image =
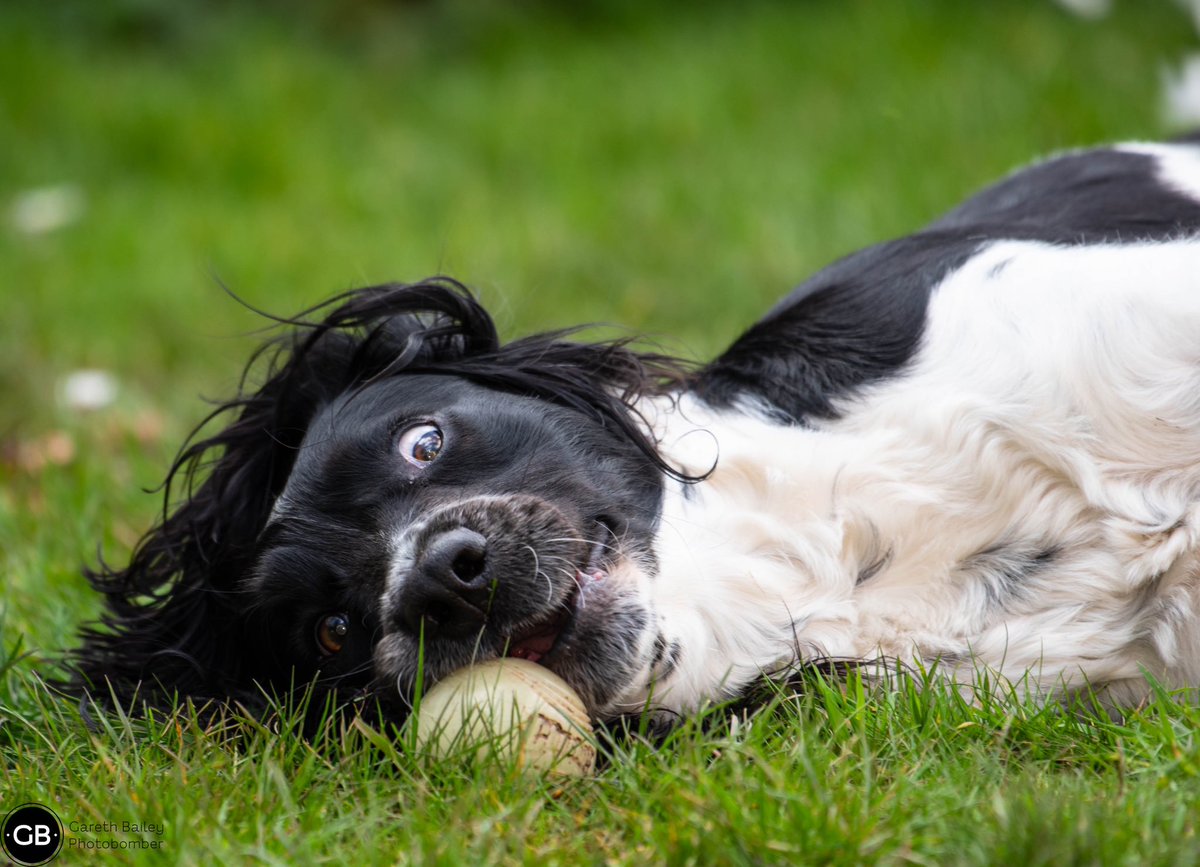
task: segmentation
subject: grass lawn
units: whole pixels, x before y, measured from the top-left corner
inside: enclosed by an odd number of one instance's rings
[[[913,229],[982,184],[1039,153],[1106,140],[1162,136],[1161,75],[1198,41],[1187,17],[1168,0],[1119,0],[1110,18],[1078,20],[1048,1],[543,3],[397,2],[175,4],[162,0],[16,0],[0,5],[0,747],[0,814],[29,799],[52,805],[65,822],[125,822],[162,828],[67,835],[161,847],[93,852],[64,848],[63,862],[464,864],[501,863],[1200,864],[1200,711],[1162,696],[1117,724],[1007,701],[973,708],[942,688],[878,691],[816,676],[753,718],[719,709],[657,750],[631,738],[595,778],[570,783],[462,762],[435,763],[358,724],[307,744],[283,721],[239,736],[189,717],[83,725],[73,707],[48,697],[36,678],[98,609],[78,570],[100,552],[119,562],[161,507],[152,493],[180,439],[206,412],[199,396],[229,394],[263,323],[218,288],[223,282],[255,306],[287,314],[355,284],[449,272],[478,289],[509,335],[585,321],[622,324],[697,358],[717,350],[793,284],[843,252]],[[84,414],[58,400],[60,379],[80,367],[111,371],[121,388],[110,408]],[[16,213],[46,187],[70,204],[62,226],[43,231]]]

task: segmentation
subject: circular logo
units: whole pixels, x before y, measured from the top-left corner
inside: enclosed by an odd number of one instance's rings
[[[63,843],[63,827],[55,812],[40,804],[27,803],[11,811],[4,820],[0,842],[5,853],[16,863],[25,867],[44,864],[53,859],[58,853]]]

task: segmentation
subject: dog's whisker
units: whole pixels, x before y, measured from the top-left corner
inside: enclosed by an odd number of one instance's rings
[[[579,578],[579,574],[577,570],[572,569],[570,570],[564,570],[564,574],[566,574],[569,580],[575,584],[577,592],[575,594],[575,605],[581,610],[585,608],[586,602],[585,594],[583,592],[583,585]],[[564,600],[564,608],[568,605]]]
[[[340,672],[336,674],[323,675],[316,678],[312,683],[324,685],[331,683],[339,683],[348,680],[373,669],[373,665],[369,660],[359,665],[344,672]]]
[[[547,591],[546,604],[549,605],[553,598],[554,587],[551,578],[541,570],[538,552],[530,545],[526,544],[522,546],[530,552],[534,559],[534,574],[543,578],[546,582]]]
[[[575,564],[568,558],[556,555],[542,555],[546,564],[562,564],[566,567],[574,567]]]
[[[581,538],[569,537],[557,537],[544,540],[548,543],[561,542],[571,542],[612,552],[618,551],[617,545],[612,545],[604,543],[598,540],[589,540]],[[618,541],[615,536],[613,540]]]

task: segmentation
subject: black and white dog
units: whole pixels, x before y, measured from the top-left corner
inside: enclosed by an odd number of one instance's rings
[[[1170,686],[1200,686],[1200,143],[1184,142],[1073,152],[1012,175],[918,233],[845,257],[801,285],[711,364],[697,367],[615,343],[576,343],[560,332],[501,344],[489,316],[463,287],[447,279],[360,289],[306,314],[266,351],[270,370],[217,413],[228,426],[185,446],[170,473],[184,497],[142,541],[127,568],[100,568],[90,578],[108,600],[104,622],[88,630],[75,659],[78,690],[123,701],[185,696],[243,701],[313,683],[341,698],[372,696],[402,709],[421,670],[427,684],[472,661],[510,654],[540,663],[568,680],[598,720],[647,709],[670,716],[740,693],[757,680],[824,659],[914,661],[967,680],[980,665],[1049,698],[1087,687],[1116,705],[1138,700],[1149,672]]]

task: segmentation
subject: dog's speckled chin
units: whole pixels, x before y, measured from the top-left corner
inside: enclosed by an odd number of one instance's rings
[[[563,677],[580,695],[593,717],[608,716],[625,695],[643,690],[639,680],[644,678],[653,641],[649,629],[654,619],[635,582],[628,580],[638,568],[623,562],[610,566],[604,578],[570,590],[571,607],[550,649],[535,661]],[[410,703],[419,677],[425,690],[460,667],[511,654],[514,640],[503,625],[487,622],[476,635],[455,641],[427,640],[422,650],[421,639],[399,631],[389,632],[377,643],[374,654],[378,684],[404,704]]]

